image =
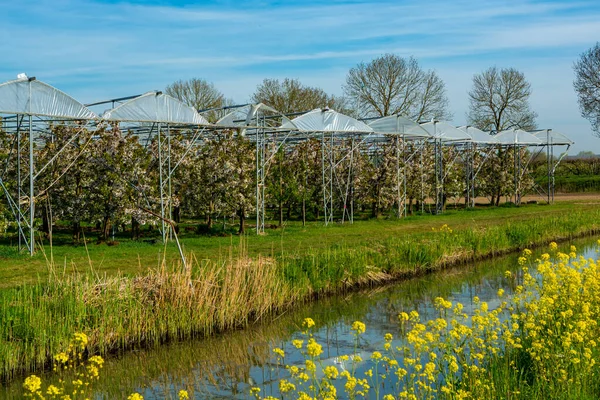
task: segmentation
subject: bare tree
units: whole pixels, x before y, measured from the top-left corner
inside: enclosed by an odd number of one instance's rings
[[[595,46],[583,53],[578,61],[574,65],[575,76],[574,88],[577,93],[582,116],[590,121],[595,135],[600,137],[600,43],[597,42]]]
[[[232,104],[232,101],[228,99],[211,83],[203,79],[195,78],[187,80],[179,80],[166,87],[165,93],[183,102],[199,111],[217,109]],[[214,122],[223,114],[216,110],[210,112],[202,113],[209,121]]]
[[[485,131],[493,130],[498,131],[514,128],[522,129],[527,131],[535,129],[535,119],[538,115],[530,109],[529,100],[531,89],[530,85],[525,78],[524,74],[513,68],[499,70],[494,66],[479,74],[473,76],[473,87],[469,94],[469,110],[467,114],[469,124]]]
[[[317,108],[322,108],[329,107],[341,112],[345,112],[345,104],[343,99],[328,94],[320,88],[305,86],[299,80],[286,78],[282,81],[275,79],[264,79],[262,83],[258,85],[254,93],[251,97],[251,101],[257,103],[261,102],[274,108],[284,114],[311,110]]]
[[[446,95],[445,84],[433,70],[424,71],[413,57],[406,59],[393,54],[386,54],[367,63],[360,63],[349,71],[343,88],[346,96],[351,101],[353,106],[361,116],[384,116],[396,114],[404,115],[416,121],[433,118],[445,119],[450,117],[448,110],[448,101]]]

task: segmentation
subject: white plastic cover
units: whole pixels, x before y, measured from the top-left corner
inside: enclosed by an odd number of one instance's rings
[[[495,137],[499,144],[514,145],[519,145],[538,146],[544,144],[541,140],[533,135],[525,131],[518,129],[510,129],[499,132]]]
[[[208,121],[198,113],[195,109],[168,95],[158,92],[149,92],[130,100],[106,112],[102,116],[103,119],[108,121],[129,122],[154,122],[178,124],[203,125],[210,125]]]
[[[356,119],[337,112],[330,109],[315,109],[300,116],[290,121],[283,124],[280,128],[285,129],[297,129],[304,132],[373,132],[373,129],[366,124]]]
[[[239,125],[239,123],[235,123],[234,121],[239,119],[239,115],[237,111],[233,111],[220,118],[216,123],[216,125],[223,126],[231,127]]]
[[[439,139],[443,141],[470,141],[471,137],[463,131],[458,129],[448,122],[442,121],[433,121],[420,125],[433,137]]]
[[[418,124],[400,115],[393,115],[380,118],[369,122],[368,125],[377,133],[401,135],[409,137],[431,137],[430,133]]]
[[[565,135],[561,133],[554,131],[551,129],[544,129],[546,130],[541,130],[530,132],[536,137],[541,140],[543,144],[558,145],[571,145],[575,143]]]
[[[495,137],[479,129],[472,126],[461,126],[456,128],[466,133],[470,136],[473,143],[484,144],[497,144],[498,142]]]
[[[63,92],[49,85],[37,80],[29,80],[25,78],[15,80],[0,84],[0,113],[5,114],[20,114],[59,118],[82,120],[90,120],[98,118],[96,114],[74,99]]]
[[[219,119],[216,123],[216,125],[228,127],[234,127],[255,126],[256,117],[261,114],[267,114],[271,116],[279,116],[284,124],[291,124],[292,128],[289,129],[297,129],[290,119],[277,110],[269,106],[262,103],[248,105],[241,109],[236,109]]]

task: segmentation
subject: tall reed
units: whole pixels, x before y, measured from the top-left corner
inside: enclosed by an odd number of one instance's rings
[[[277,256],[249,258],[242,241],[236,255],[218,261],[196,260],[190,255],[188,265],[168,265],[163,261],[159,267],[139,276],[100,276],[93,271],[79,274],[59,270],[50,257],[48,280],[0,291],[0,379],[7,380],[22,372],[35,370],[47,365],[51,356],[67,345],[74,332],[86,332],[90,338],[89,347],[93,353],[101,355],[142,345],[153,345],[170,340],[206,335],[219,331],[243,326],[274,311],[316,294],[345,290],[350,287],[420,274],[452,264],[486,257],[513,250],[599,231],[600,210],[587,210],[560,216],[541,217],[520,224],[509,222],[477,230],[467,229],[453,231],[451,227],[433,227],[431,232],[400,236],[382,240],[366,237],[363,244],[351,247],[342,244],[329,249],[301,253],[291,250]]]
[[[47,365],[52,355],[66,347],[74,332],[88,332],[90,352],[104,354],[141,345],[153,345],[167,341],[209,334],[227,329],[241,327],[279,308],[287,306],[298,299],[298,293],[282,278],[274,260],[262,257],[253,259],[243,256],[235,259],[200,263],[193,259],[189,265],[170,267],[164,264],[142,276],[131,277],[119,276],[110,277],[91,274],[75,274],[52,273],[49,281],[32,286],[25,286],[0,292],[0,336],[0,375],[7,380],[19,372],[35,370]]]

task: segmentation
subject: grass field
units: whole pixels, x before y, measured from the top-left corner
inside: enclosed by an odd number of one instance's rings
[[[394,218],[373,220],[357,221],[353,224],[334,224],[326,227],[320,222],[313,222],[304,227],[298,222],[289,222],[281,229],[268,229],[265,235],[258,236],[250,233],[244,237],[244,249],[249,257],[258,256],[277,257],[287,254],[301,255],[324,249],[374,244],[386,239],[427,232],[446,224],[455,230],[468,229],[476,230],[510,222],[525,224],[542,216],[563,216],[573,212],[599,209],[600,198],[593,196],[581,196],[563,201],[557,201],[554,205],[530,204],[519,207],[482,207],[471,210],[448,210],[442,215],[418,215],[399,220]],[[0,247],[0,289],[26,283],[34,283],[48,275],[48,264],[51,259],[58,270],[84,272],[92,268],[97,274],[112,273],[138,274],[159,266],[164,258],[168,266],[180,260],[174,241],[167,244],[145,239],[133,241],[124,235],[115,237],[118,245],[96,244],[93,233],[88,233],[89,244],[77,246],[65,244],[68,233],[55,232],[54,246],[46,242],[34,257],[18,253],[15,246],[5,241],[5,245]],[[182,229],[180,239],[186,254],[192,254],[198,260],[218,261],[235,256],[240,247],[240,237],[236,235],[220,236],[200,236]]]
[[[552,206],[532,205],[517,207],[482,208],[468,211],[450,211],[440,216],[424,215],[398,220],[379,220],[359,221],[352,225],[323,227],[319,223],[304,227],[294,224],[266,235],[238,237],[181,237],[189,256],[185,267],[179,263],[176,246],[124,241],[115,246],[90,244],[86,247],[54,246],[31,259],[27,256],[7,253],[0,266],[0,368],[0,381],[43,367],[57,350],[63,348],[75,332],[86,332],[90,337],[90,350],[101,355],[142,345],[156,345],[170,340],[209,335],[227,329],[238,328],[292,305],[326,293],[340,292],[352,287],[418,275],[454,264],[496,255],[557,240],[600,232],[600,209],[595,202],[560,202]],[[54,263],[43,257],[54,257]]]

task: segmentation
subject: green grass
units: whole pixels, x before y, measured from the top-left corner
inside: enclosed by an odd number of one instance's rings
[[[550,205],[527,205],[519,208],[495,207],[483,207],[470,211],[450,210],[439,216],[427,215],[413,216],[400,220],[394,218],[373,220],[357,221],[353,224],[334,224],[326,227],[320,222],[312,222],[303,228],[299,222],[288,222],[283,229],[268,230],[264,237],[250,233],[245,238],[245,246],[248,256],[254,257],[258,255],[279,257],[292,254],[296,257],[324,249],[351,248],[361,245],[368,247],[377,245],[386,239],[430,232],[432,228],[447,224],[455,230],[467,229],[476,230],[510,222],[521,224],[546,216],[566,215],[577,211],[595,210],[599,205],[571,202]],[[96,272],[112,274],[138,274],[157,267],[165,257],[168,265],[179,260],[179,255],[173,242],[165,246],[160,243],[151,244],[149,240],[133,241],[124,237],[116,237],[118,245],[95,244],[95,237],[87,246],[57,245],[44,244],[44,250],[31,257],[25,254],[18,254],[14,246],[0,246],[0,288],[13,286],[25,283],[35,283],[39,277],[47,277],[49,258],[60,270],[84,272],[90,269],[90,263]],[[182,229],[181,240],[186,253],[193,253],[198,260],[219,260],[236,254],[240,240],[238,236],[197,236]],[[55,242],[65,242],[66,234],[55,233]],[[423,257],[413,251],[409,257]]]
[[[177,263],[177,253],[173,246],[151,245],[146,243],[124,242],[118,246],[94,245],[84,247],[58,246],[46,251],[47,261],[41,253],[31,259],[22,255],[6,257],[0,267],[4,289],[0,290],[0,380],[44,366],[55,352],[66,345],[74,332],[83,331],[89,335],[93,353],[105,354],[141,345],[154,345],[168,340],[208,335],[214,332],[241,326],[295,302],[361,285],[418,275],[450,265],[486,257],[563,238],[569,238],[600,231],[600,208],[589,205],[566,203],[552,206],[530,206],[518,208],[491,208],[468,212],[452,211],[442,216],[421,216],[398,220],[361,221],[351,225],[323,227],[318,225],[304,228],[294,225],[270,235],[240,238],[182,237],[187,252],[193,252],[185,266]],[[449,225],[454,232],[433,231],[445,224]]]

